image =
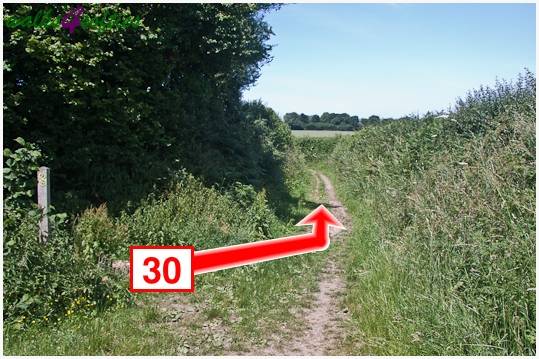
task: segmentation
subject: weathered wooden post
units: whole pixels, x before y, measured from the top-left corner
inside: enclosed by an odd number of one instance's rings
[[[49,220],[48,216],[49,212],[50,200],[50,169],[47,167],[40,167],[37,174],[38,190],[37,188],[38,200],[38,206],[41,212],[39,224],[39,240],[44,243],[46,243],[50,235]]]

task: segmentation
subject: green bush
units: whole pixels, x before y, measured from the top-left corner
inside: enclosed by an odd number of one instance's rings
[[[12,216],[8,209],[4,213],[4,254],[3,283],[4,323],[7,328],[20,329],[30,324],[41,323],[45,324],[63,317],[75,315],[92,315],[105,308],[116,305],[123,305],[129,300],[130,296],[122,282],[106,267],[84,257],[76,256],[72,236],[58,225],[46,244],[38,243],[38,217],[30,215],[24,217]]]
[[[25,141],[24,139],[20,137],[14,140],[20,147],[13,151],[8,148],[4,148],[4,164],[3,172],[4,208],[9,209],[14,209],[27,208],[32,206],[34,196],[37,183],[36,174],[39,167],[39,162],[43,157],[42,153],[36,145]]]
[[[124,245],[126,241],[127,229],[124,227],[116,225],[114,220],[109,216],[105,204],[97,208],[91,208],[83,212],[74,228],[75,250],[75,254],[82,258],[89,260],[96,263],[109,263],[112,258],[119,256],[124,249]]]
[[[44,28],[6,26],[15,18],[35,17],[40,11],[49,11],[54,16],[63,16],[72,8],[72,4],[9,4],[3,8],[4,21],[4,145],[13,148],[15,138],[22,137],[39,146],[48,159],[44,164],[51,168],[55,184],[52,200],[64,211],[82,211],[90,205],[97,206],[106,202],[110,211],[117,213],[125,208],[127,202],[135,203],[157,188],[165,187],[176,171],[184,167],[211,184],[239,181],[262,185],[273,160],[266,150],[273,137],[257,136],[260,128],[242,114],[241,91],[255,82],[259,75],[261,66],[270,60],[271,45],[267,43],[272,32],[264,17],[265,13],[276,6],[271,4],[104,4],[84,4],[83,23],[88,16],[95,19],[110,14],[125,17],[136,16],[142,18],[142,26],[128,29],[116,27],[100,30],[77,27],[72,35],[59,26]]]
[[[198,249],[202,249],[251,241],[260,238],[264,238],[270,234],[270,229],[278,223],[274,214],[269,209],[263,192],[258,193],[254,192],[251,186],[236,185],[227,196],[214,188],[205,187],[202,182],[196,179],[191,175],[184,174],[164,195],[150,197],[132,214],[125,213],[118,219],[118,224],[126,228],[127,245],[141,244],[164,245],[193,245]]]
[[[495,88],[481,87],[477,90],[469,92],[465,98],[458,100],[453,113],[453,124],[452,129],[461,135],[470,136],[481,134],[488,130],[495,129],[498,124],[500,114],[506,113],[519,114],[528,116],[535,114],[536,106],[535,100],[536,86],[535,75],[527,69],[523,74],[520,74],[515,82],[497,81]]]
[[[238,204],[242,211],[246,211],[248,216],[250,216],[255,223],[254,224],[258,234],[265,238],[271,235],[271,220],[275,215],[269,207],[266,197],[266,191],[264,190],[257,192],[252,185],[247,185],[237,182],[227,190],[226,195]]]

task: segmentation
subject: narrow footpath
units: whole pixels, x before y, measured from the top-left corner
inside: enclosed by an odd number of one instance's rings
[[[305,324],[303,332],[282,336],[276,333],[265,348],[252,350],[248,355],[330,355],[339,354],[340,344],[344,338],[344,324],[348,315],[348,310],[342,307],[342,299],[345,289],[345,283],[343,267],[341,260],[344,247],[343,243],[346,237],[346,232],[350,230],[351,221],[345,208],[337,198],[335,190],[329,178],[322,173],[314,172],[316,183],[315,193],[320,201],[318,186],[321,180],[324,187],[326,202],[321,201],[339,220],[346,228],[346,230],[332,228],[330,233],[331,241],[327,261],[321,274],[318,290],[309,306],[297,315]]]

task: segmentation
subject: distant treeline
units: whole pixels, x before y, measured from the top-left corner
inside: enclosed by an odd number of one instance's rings
[[[383,122],[393,120],[392,118],[380,118],[379,116],[373,115],[367,118],[360,119],[358,116],[351,116],[346,113],[332,113],[324,112],[321,116],[317,115],[308,116],[302,113],[300,114],[294,112],[285,114],[284,119],[285,123],[293,130],[328,130],[355,131],[365,126],[382,123]]]

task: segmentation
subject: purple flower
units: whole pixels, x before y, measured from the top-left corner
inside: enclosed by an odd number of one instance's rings
[[[72,34],[77,26],[80,26],[80,17],[84,13],[84,9],[81,5],[77,5],[77,7],[72,9],[66,13],[63,17],[61,21],[61,25],[63,29],[64,28],[69,29],[70,34]]]

